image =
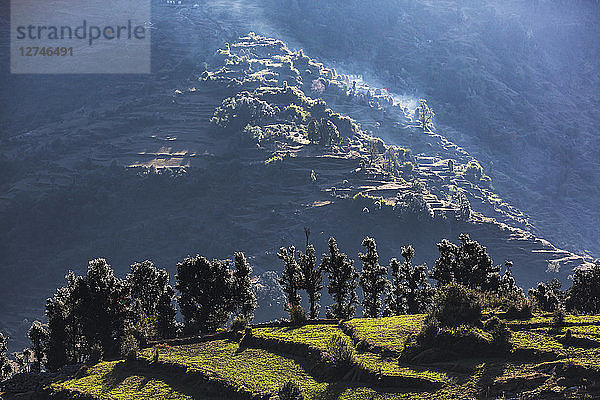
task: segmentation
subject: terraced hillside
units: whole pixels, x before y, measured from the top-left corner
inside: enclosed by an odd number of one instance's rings
[[[342,322],[324,320],[304,326],[274,325],[258,325],[245,332],[224,331],[211,337],[183,339],[157,344],[143,350],[136,359],[107,361],[81,369],[74,375],[56,377],[45,383],[44,393],[50,398],[121,399],[215,399],[219,398],[260,399],[276,398],[278,389],[289,380],[296,381],[307,399],[356,399],[451,398],[462,399],[485,398],[562,399],[597,398],[600,380],[600,318],[568,316],[561,327],[556,328],[549,315],[538,315],[529,320],[508,322],[512,332],[510,347],[503,355],[472,357],[460,356],[442,361],[418,356],[409,361],[399,358],[405,341],[421,329],[425,316],[413,315],[375,319],[358,319]],[[350,338],[356,347],[354,363],[345,367],[336,367],[329,357],[329,343],[334,335]],[[7,400],[16,398],[16,383],[4,387]],[[481,331],[483,338],[490,334]]]
[[[135,260],[151,259],[171,271],[182,256],[199,253],[223,258],[240,249],[249,256],[257,274],[280,269],[275,253],[279,247],[303,241],[303,227],[310,226],[317,253],[325,252],[328,237],[335,236],[349,254],[356,254],[365,235],[376,236],[383,261],[399,255],[401,247],[412,243],[420,260],[433,264],[437,256],[435,244],[445,237],[455,241],[464,231],[485,245],[498,265],[510,258],[519,284],[527,288],[550,277],[565,278],[587,258],[561,250],[532,234],[526,216],[498,196],[483,175],[474,180],[467,172],[477,160],[445,137],[417,126],[413,110],[382,89],[370,87],[321,64],[300,52],[291,51],[282,41],[251,34],[225,46],[210,59],[209,69],[195,64],[191,78],[169,90],[165,85],[147,86],[144,97],[116,99],[95,110],[82,109],[9,140],[4,156],[23,166],[5,186],[2,208],[2,266],[7,272],[0,295],[1,329],[14,338],[23,337],[29,319],[42,317],[42,299],[48,297],[70,268],[78,272],[92,256],[105,256],[120,274]],[[270,305],[261,306],[259,320],[268,320],[282,316],[282,305],[265,298]],[[340,134],[337,143],[318,143],[309,136],[323,131]],[[394,137],[394,146],[376,137]],[[248,115],[238,112],[249,104],[253,107]],[[555,267],[547,274],[549,263]]]

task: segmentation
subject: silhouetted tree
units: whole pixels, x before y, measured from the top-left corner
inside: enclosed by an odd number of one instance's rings
[[[282,289],[287,296],[287,307],[289,308],[299,306],[301,299],[297,291],[301,288],[302,282],[302,278],[300,268],[296,259],[296,250],[294,246],[288,248],[282,247],[277,254],[278,258],[284,262],[284,268],[282,277],[279,280]]]
[[[32,344],[32,347],[34,359],[32,366],[33,372],[40,372],[42,363],[44,357],[45,347],[49,337],[49,333],[47,329],[38,321],[34,321],[31,326],[28,332],[28,337]]]
[[[172,337],[175,333],[176,324],[175,319],[176,311],[171,302],[174,294],[174,290],[169,284],[169,275],[166,270],[156,268],[151,261],[147,260],[141,263],[134,263],[131,267],[131,272],[127,275],[126,280],[131,292],[131,299],[134,306],[133,314],[138,326],[140,322],[147,321],[151,326],[148,338],[156,335],[163,338],[168,337]]]
[[[530,298],[534,300],[538,307],[543,311],[551,312],[561,307],[564,299],[564,293],[561,289],[561,282],[555,278],[549,282],[539,282],[537,288],[529,290],[528,294]]]
[[[176,289],[180,291],[181,295],[178,300],[179,306],[185,322],[185,331],[190,334],[197,333],[207,334],[214,331],[225,324],[230,317],[233,310],[233,275],[226,262],[219,260],[210,261],[203,256],[197,255],[192,258],[187,258],[177,264],[177,277]]]
[[[94,345],[98,345],[106,356],[118,355],[120,351],[120,342],[127,319],[127,306],[128,288],[122,280],[114,276],[114,272],[105,259],[99,258],[89,262],[87,276],[77,277],[72,295],[74,296],[74,310],[75,318],[80,324],[81,333],[87,345],[87,350],[91,349]]]
[[[302,278],[302,288],[307,292],[309,303],[310,319],[317,319],[320,306],[319,302],[321,295],[320,291],[323,289],[322,280],[322,274],[320,269],[316,265],[315,248],[311,245],[306,246],[306,255],[300,251],[298,253],[299,265]]]
[[[171,285],[167,285],[164,292],[160,296],[156,305],[156,328],[158,336],[162,338],[170,338],[177,335],[178,328],[178,324],[175,318],[177,313],[175,306],[173,304],[173,300],[175,296],[175,291]]]
[[[71,271],[66,277],[67,285],[58,289],[52,298],[47,299],[46,304],[46,316],[48,320],[49,339],[46,348],[46,355],[47,359],[46,366],[47,370],[55,370],[69,363],[78,361],[76,354],[77,339],[80,335],[79,324],[75,319],[73,307],[74,300],[72,294],[74,288],[75,276]]]
[[[354,269],[353,261],[348,259],[346,253],[340,253],[335,239],[331,237],[328,242],[329,248],[329,254],[323,254],[321,265],[321,270],[328,273],[328,293],[333,297],[334,303],[331,307],[326,307],[326,314],[327,318],[343,319],[349,319],[353,317],[358,303],[358,298],[356,293],[356,289],[358,285],[359,274]]]
[[[128,314],[127,305],[128,289],[122,280],[115,277],[112,269],[104,259],[96,259],[89,262],[87,276],[75,276],[71,271],[66,277],[67,283],[65,287],[58,289],[53,298],[47,300],[46,307],[46,314],[48,318],[48,324],[49,336],[46,348],[47,368],[51,370],[59,368],[65,364],[88,361],[92,351],[99,351],[106,355],[111,356],[119,354],[120,346],[120,340],[124,330]]]
[[[359,257],[363,264],[362,271],[360,275],[360,283],[364,296],[363,302],[364,316],[374,318],[379,316],[382,306],[382,302],[381,298],[389,284],[387,277],[387,272],[386,268],[378,263],[378,257],[375,240],[368,237],[363,240],[362,245],[367,249],[366,253],[359,253]]]
[[[456,282],[467,287],[484,291],[498,292],[500,284],[500,267],[494,265],[485,248],[476,241],[470,239],[469,235],[465,234],[461,234],[459,238],[462,244],[458,245],[454,244],[445,239],[437,245],[440,255],[436,261],[434,269],[431,277],[438,281],[438,286],[443,286],[452,282]]]
[[[248,320],[252,319],[253,313],[257,306],[257,301],[254,293],[252,289],[252,284],[250,276],[252,272],[252,268],[246,259],[244,253],[240,252],[236,252],[234,256],[234,269],[233,273],[234,287],[234,300],[236,312]]]
[[[591,314],[600,314],[600,262],[597,262],[590,268],[585,269],[581,268],[576,269],[573,278],[573,285],[567,290],[566,297],[566,306],[567,310]]]
[[[390,292],[386,298],[386,304],[385,315],[395,315],[424,313],[429,307],[433,297],[434,291],[431,287],[428,280],[427,266],[425,264],[421,265],[413,266],[411,261],[414,256],[414,250],[412,246],[402,247],[402,255],[405,259],[404,263],[400,263],[397,259],[393,258],[390,262],[390,267],[393,279]]]

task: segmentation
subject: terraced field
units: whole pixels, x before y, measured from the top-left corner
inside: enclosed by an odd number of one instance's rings
[[[298,383],[306,399],[336,399],[515,398],[554,399],[597,398],[600,379],[600,350],[593,346],[600,324],[599,318],[568,316],[564,327],[553,327],[547,316],[538,316],[526,321],[508,321],[513,328],[510,351],[500,356],[414,363],[400,362],[397,355],[401,352],[407,337],[418,332],[424,322],[423,314],[375,319],[355,319],[341,323],[327,321],[301,326],[258,326],[253,328],[251,337],[240,341],[242,334],[233,332],[228,337],[194,344],[176,345],[167,343],[144,349],[135,360],[102,362],[67,379],[54,381],[47,389],[51,397],[101,399],[138,399],[155,398],[168,399],[213,398],[260,399],[277,398],[277,389],[290,379]],[[348,334],[358,346],[353,366],[343,370],[333,366],[327,359],[328,343],[332,336]],[[569,342],[564,337],[569,336],[581,339]]]

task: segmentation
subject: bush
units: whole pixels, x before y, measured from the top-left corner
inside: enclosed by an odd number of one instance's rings
[[[401,355],[400,360],[424,362],[423,356],[430,362],[439,361],[446,361],[450,358],[468,356],[478,356],[497,352],[497,347],[493,345],[483,334],[479,329],[468,325],[464,325],[442,328],[436,325],[435,319],[430,319],[423,327],[418,335],[407,340]]]
[[[349,367],[355,363],[355,349],[350,338],[339,334],[333,335],[327,345],[327,354],[331,362],[338,367]]]
[[[139,349],[139,346],[137,341],[132,334],[128,334],[123,340],[121,346],[121,355],[125,357],[128,360],[136,360]]]
[[[585,269],[581,268],[577,268],[573,276],[573,284],[567,291],[565,304],[568,311],[575,311],[583,313],[596,314],[600,314],[600,262],[596,262],[594,266]]]
[[[296,324],[300,325],[306,323],[307,319],[306,311],[304,310],[302,306],[297,304],[293,304],[288,306],[288,310],[290,317],[290,321],[292,324]]]
[[[549,282],[539,282],[537,288],[529,290],[529,296],[535,303],[539,309],[543,311],[552,312],[563,305],[564,293],[561,289],[561,283],[556,278]]]
[[[300,388],[297,382],[290,380],[280,387],[278,391],[278,395],[280,400],[299,400],[304,399]]]
[[[435,296],[431,316],[437,319],[442,326],[456,326],[466,324],[471,325],[475,325],[481,320],[482,312],[482,305],[478,293],[457,283],[450,283],[438,291]]]
[[[245,318],[241,316],[235,316],[233,320],[230,327],[230,331],[237,332],[245,330],[248,324],[248,320]]]
[[[505,322],[494,316],[486,321],[484,325],[485,330],[491,333],[492,337],[492,343],[500,348],[506,348],[510,347],[510,340],[512,333]]]
[[[506,319],[528,319],[532,317],[533,313],[531,302],[523,296],[520,296],[515,298],[506,298],[504,305],[506,312]]]
[[[95,364],[101,361],[102,361],[104,354],[103,347],[99,344],[97,343],[92,346],[91,347],[89,351],[88,363],[91,365]]]
[[[565,311],[561,308],[557,308],[553,313],[552,318],[552,326],[557,332],[560,328],[564,326],[564,322],[566,315]]]

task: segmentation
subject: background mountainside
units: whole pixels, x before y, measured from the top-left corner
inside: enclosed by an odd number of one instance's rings
[[[414,244],[417,262],[434,263],[437,253],[435,245],[443,236],[455,241],[462,231],[485,244],[498,265],[506,259],[515,260],[515,275],[526,288],[555,274],[545,273],[548,260],[562,260],[563,268],[556,276],[565,280],[571,268],[584,260],[528,233],[536,230],[537,221],[532,225],[519,210],[499,198],[516,196],[514,191],[502,189],[509,173],[500,173],[496,161],[490,173],[496,190],[474,185],[446,172],[448,158],[463,166],[480,150],[466,134],[451,138],[458,130],[445,129],[443,107],[432,97],[438,117],[437,132],[420,133],[403,104],[383,105],[384,92],[379,88],[382,104],[360,104],[367,91],[375,93],[377,89],[360,83],[357,104],[342,94],[322,93],[333,111],[356,118],[363,129],[354,142],[349,141],[345,150],[335,154],[283,139],[283,147],[242,148],[234,132],[218,135],[208,122],[223,99],[257,87],[256,82],[244,82],[242,77],[250,71],[241,65],[215,86],[199,80],[206,67],[216,73],[225,61],[214,57],[216,49],[228,41],[231,46],[248,31],[272,33],[278,21],[265,19],[273,9],[251,3],[215,1],[198,8],[154,7],[153,75],[133,77],[83,77],[75,82],[69,77],[43,77],[3,76],[2,87],[20,95],[13,98],[3,97],[3,140],[0,223],[4,226],[1,243],[0,329],[14,337],[13,348],[22,348],[27,319],[42,317],[44,299],[59,285],[68,268],[82,274],[89,258],[106,257],[121,276],[132,262],[150,258],[173,274],[177,260],[198,253],[211,258],[232,257],[234,249],[245,251],[258,274],[281,269],[275,253],[280,246],[304,243],[303,226],[310,226],[318,255],[324,252],[328,236],[336,236],[342,250],[354,258],[365,235],[375,236],[383,262],[399,255],[401,245]],[[437,211],[437,220],[398,219],[389,206],[377,211],[372,200],[364,204],[352,199],[358,193],[380,196],[393,203],[408,186],[379,167],[370,169],[360,162],[370,158],[368,133],[384,137],[386,142],[412,148],[416,169],[414,177],[427,185],[422,193]],[[444,209],[453,209],[448,191],[450,186],[464,187],[476,214],[475,224],[441,216]],[[280,66],[272,66],[271,54],[251,54],[268,66],[261,69],[276,75],[269,85],[280,87],[300,76],[305,94],[315,97],[306,70],[282,76]],[[351,89],[354,77],[333,76],[331,70],[312,62],[315,76],[345,91]],[[263,298],[257,319],[280,317],[284,310],[275,292]],[[319,46],[308,43],[306,54],[327,53],[328,41]],[[280,154],[285,160],[266,166],[265,161]],[[243,84],[231,86],[234,77]],[[167,166],[174,172],[160,173]]]
[[[600,30],[600,7],[596,1],[427,1],[417,0],[370,2],[303,1],[293,2],[274,0],[267,2],[265,13],[277,31],[297,42],[312,54],[346,70],[367,71],[373,80],[398,93],[413,93],[428,98],[436,110],[438,127],[444,134],[477,156],[489,171],[499,192],[530,216],[534,224],[544,236],[570,249],[600,254],[600,230],[597,225],[599,191],[600,138],[596,132],[600,122],[600,47],[596,38]]]

